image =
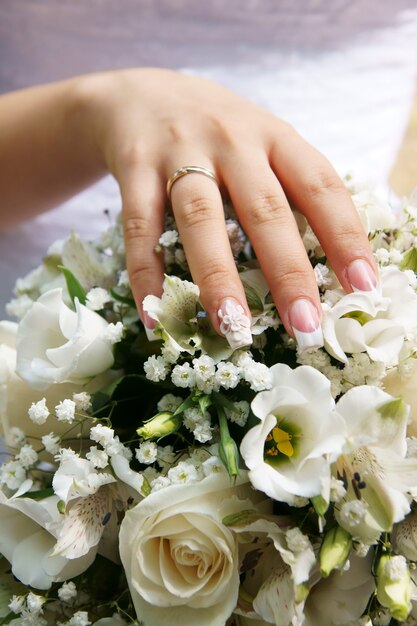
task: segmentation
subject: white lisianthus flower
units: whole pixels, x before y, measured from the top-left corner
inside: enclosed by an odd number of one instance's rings
[[[239,563],[237,537],[221,522],[225,515],[254,507],[254,502],[247,499],[255,496],[243,471],[233,486],[227,474],[223,472],[212,474],[197,484],[173,485],[153,492],[135,507],[126,513],[120,528],[120,554],[137,614],[145,624],[157,624],[161,626],[223,626],[236,605],[239,587]]]
[[[408,408],[400,399],[394,398],[378,388],[370,386],[361,386],[349,390],[337,403],[336,410],[345,422],[344,430],[346,437],[344,452],[334,464],[338,475],[346,477],[346,495],[335,504],[335,516],[340,525],[351,533],[353,537],[368,545],[377,541],[381,533],[391,531],[394,524],[400,522],[410,510],[411,493],[416,490],[417,478],[417,458],[406,458],[407,448],[406,433],[408,417]]]
[[[380,286],[372,292],[357,291],[346,295],[340,289],[340,296],[333,306],[324,306],[323,331],[325,349],[335,358],[345,363],[349,362],[346,355],[365,351],[373,361],[380,361],[388,365],[396,365],[407,334],[414,329],[417,316],[417,293],[410,287],[408,276],[395,266],[388,266],[380,269]]]
[[[272,377],[272,389],[259,393],[252,402],[252,410],[261,422],[249,430],[242,441],[240,451],[249,470],[249,476],[253,486],[276,500],[292,504],[297,496],[312,497],[322,493],[324,483],[330,484],[330,463],[339,456],[345,441],[342,432],[343,422],[335,412],[333,399],[330,392],[330,383],[324,375],[308,366],[302,366],[294,370],[283,364],[276,364],[270,370]]]
[[[84,572],[91,564],[95,557],[95,553],[89,553],[82,557],[70,561],[61,556],[52,556],[51,552],[56,540],[53,530],[60,526],[61,516],[57,509],[58,499],[55,495],[38,501],[23,497],[8,499],[0,489],[0,553],[4,555],[10,563],[14,576],[24,584],[37,589],[48,589],[53,583],[70,579]]]
[[[82,383],[110,368],[114,362],[112,350],[104,335],[108,324],[103,318],[75,300],[76,312],[69,309],[62,299],[62,289],[54,289],[42,295],[35,303],[19,324],[17,340],[17,372],[33,389],[45,389],[52,384],[65,382]]]
[[[4,435],[7,445],[14,447],[15,443],[14,429],[19,428],[29,438],[34,437],[38,439],[52,431],[60,435],[68,430],[68,423],[58,421],[52,416],[47,417],[48,407],[52,409],[64,398],[70,398],[73,394],[82,393],[86,390],[93,392],[109,384],[118,373],[112,371],[108,371],[93,379],[87,387],[72,383],[63,383],[52,385],[45,391],[36,390],[32,388],[16,374],[16,342],[18,325],[12,322],[0,321],[0,435]]]

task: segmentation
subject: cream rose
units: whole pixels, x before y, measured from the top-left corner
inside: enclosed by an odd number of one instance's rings
[[[417,388],[416,384],[417,370],[417,359],[412,359],[409,364],[409,368],[406,376],[401,377],[396,368],[392,369],[386,376],[383,382],[385,391],[393,396],[401,397],[410,407],[410,418],[407,430],[408,437],[417,437]]]
[[[246,473],[242,473],[234,486],[225,472],[209,476],[199,483],[174,485],[151,494],[126,514],[120,528],[120,553],[138,618],[147,626],[223,626],[236,606],[239,587],[238,549],[236,535],[222,524],[223,517],[255,506],[247,497],[256,497],[247,480]]]
[[[53,417],[53,409],[60,401],[66,398],[72,398],[72,394],[84,391],[92,393],[107,384],[113,379],[115,372],[109,371],[95,378],[86,386],[73,383],[63,383],[50,386],[45,392],[33,389],[16,374],[16,343],[18,324],[2,320],[0,324],[0,435],[4,436],[8,445],[13,445],[11,434],[11,428],[16,427],[24,431],[28,438],[34,437],[39,438],[52,431],[61,436],[68,428],[68,423],[60,422]],[[28,410],[32,403],[39,401],[45,396],[46,402],[51,414],[43,425],[34,424],[28,417]]]
[[[50,384],[66,382],[82,383],[110,368],[114,362],[111,342],[106,336],[107,322],[97,314],[75,300],[76,311],[72,311],[63,301],[62,289],[58,288],[43,294],[34,304],[19,324],[17,342],[17,373],[34,389],[46,389]]]

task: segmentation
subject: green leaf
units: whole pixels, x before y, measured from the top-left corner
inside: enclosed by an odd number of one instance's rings
[[[44,489],[25,493],[18,497],[25,498],[29,498],[34,500],[38,500],[46,498],[54,495],[54,490],[51,488],[46,488]]]
[[[316,512],[320,517],[324,517],[325,514],[328,508],[328,502],[320,495],[311,498],[311,501]]]
[[[400,270],[405,270],[409,269],[417,273],[417,247],[411,247],[404,255],[403,259],[400,265]]]
[[[122,303],[127,305],[133,308],[136,308],[136,305],[134,300],[135,299],[124,296],[122,296],[115,291],[114,289],[110,289],[110,293],[114,300],[115,300]]]
[[[86,291],[78,280],[73,273],[69,269],[64,266],[59,265],[58,267],[64,275],[66,282],[68,291],[72,301],[74,302],[76,297],[81,304],[85,305],[86,301]]]
[[[264,308],[263,303],[260,297],[253,287],[248,285],[243,282],[244,289],[247,302],[250,309],[252,313],[262,313]]]

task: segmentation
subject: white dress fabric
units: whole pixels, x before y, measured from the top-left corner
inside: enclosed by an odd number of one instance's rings
[[[10,73],[14,63],[8,65],[8,73],[0,72],[0,89],[4,90],[93,70],[144,64],[175,67],[214,79],[258,103],[293,124],[301,134],[327,156],[341,174],[353,171],[362,179],[385,185],[409,116],[417,74],[417,5],[415,0],[265,0],[194,2],[190,0],[95,1],[63,3],[59,0],[39,0],[31,6],[22,0],[9,1],[0,6],[0,24],[10,32],[17,24],[26,29],[36,55],[22,59],[17,56],[18,40],[11,40],[9,57],[16,53],[16,81]],[[114,216],[120,208],[120,195],[115,181],[109,176],[55,210],[0,234],[0,319],[5,316],[4,305],[10,298],[15,279],[37,265],[46,249],[54,240],[64,237],[72,227],[86,237],[94,237],[109,223],[104,208]],[[100,19],[102,32],[110,34],[99,38],[92,22],[79,20],[79,31],[72,33],[70,16],[81,19],[87,3],[90,17]],[[57,28],[45,31],[46,16]],[[60,72],[59,58],[66,59],[64,71]],[[65,22],[65,11],[73,12]]]

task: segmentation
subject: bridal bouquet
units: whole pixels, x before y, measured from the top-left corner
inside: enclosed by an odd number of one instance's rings
[[[180,237],[170,215],[156,252],[164,256],[166,273],[163,297],[147,296],[143,305],[156,327],[147,332],[138,318],[127,277],[121,224],[116,222],[92,245],[74,233],[51,246],[41,266],[19,280],[7,311],[21,321],[0,323],[0,425],[5,442],[0,475],[0,624],[19,626],[129,626],[266,626],[359,626],[417,623],[417,393],[413,379],[417,374],[417,202],[408,201],[397,216],[377,193],[346,181],[367,230],[379,268],[380,282],[375,292],[343,292],[314,234],[299,215],[300,231],[315,272],[322,302],[324,347],[300,351],[282,325],[256,258],[229,205],[224,208],[230,242],[252,315],[252,345],[236,349],[214,331],[199,301],[199,289],[191,281]],[[236,311],[229,311],[223,320],[225,326],[236,324]]]

